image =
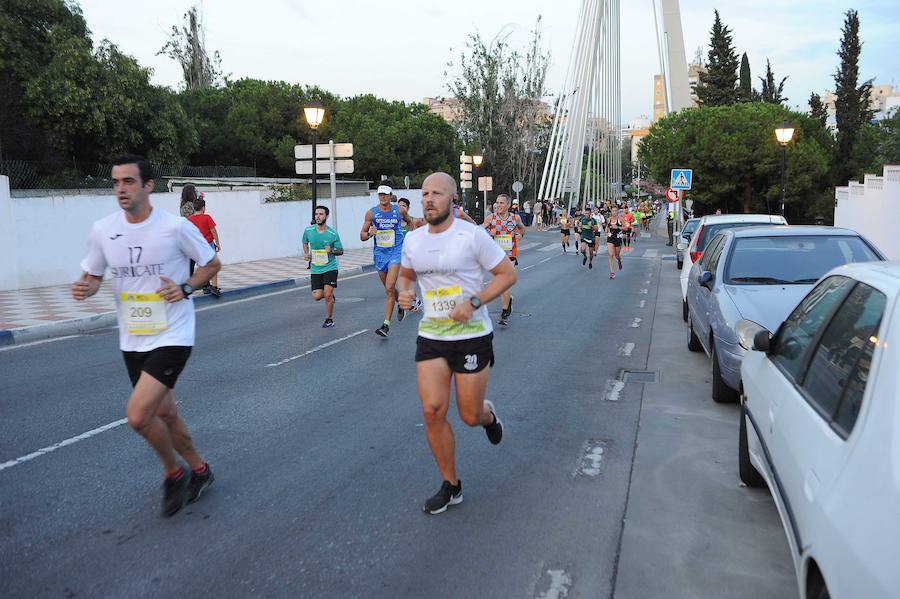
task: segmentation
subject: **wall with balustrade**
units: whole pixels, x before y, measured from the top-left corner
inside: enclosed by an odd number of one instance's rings
[[[852,229],[858,232],[874,243],[890,260],[900,260],[900,165],[885,165],[881,175],[866,174],[863,183],[850,182],[848,186],[835,188],[835,203],[834,220],[835,226]]]

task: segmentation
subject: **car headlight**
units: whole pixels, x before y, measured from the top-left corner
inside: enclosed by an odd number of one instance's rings
[[[767,330],[763,326],[753,321],[744,319],[738,322],[735,327],[735,332],[740,345],[748,351],[753,349],[755,335],[760,331]]]

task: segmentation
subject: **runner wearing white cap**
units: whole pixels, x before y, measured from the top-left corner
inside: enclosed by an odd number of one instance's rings
[[[367,211],[360,234],[360,240],[366,241],[374,237],[376,241],[373,249],[375,266],[385,290],[385,312],[383,324],[375,331],[380,336],[387,338],[396,299],[396,284],[400,266],[403,238],[401,223],[405,222],[408,228],[415,228],[412,219],[408,214],[402,214],[397,205],[391,202],[393,191],[389,185],[383,184],[377,188],[378,204]],[[405,311],[398,307],[397,320],[402,321],[405,316]]]

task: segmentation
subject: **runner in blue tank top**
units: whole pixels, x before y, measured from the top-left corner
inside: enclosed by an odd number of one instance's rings
[[[374,263],[386,293],[384,322],[375,333],[387,338],[396,298],[396,284],[400,267],[403,238],[401,223],[405,222],[408,227],[413,228],[412,219],[407,215],[403,215],[396,204],[391,203],[393,189],[387,185],[379,185],[377,192],[379,204],[367,211],[359,238],[364,242],[375,237],[374,254]],[[398,305],[397,320],[402,321],[406,313]]]

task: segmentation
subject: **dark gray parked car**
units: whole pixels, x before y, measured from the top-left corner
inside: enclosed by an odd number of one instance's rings
[[[692,351],[704,350],[712,359],[712,397],[716,402],[737,401],[740,385],[740,368],[742,359],[752,345],[752,339],[743,339],[738,322],[745,319],[756,323],[773,332],[822,276],[833,268],[849,263],[885,260],[873,245],[854,231],[822,226],[780,226],[731,229],[720,232],[709,243],[700,261],[693,265],[688,281],[688,348]]]

